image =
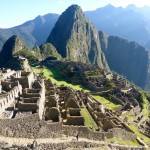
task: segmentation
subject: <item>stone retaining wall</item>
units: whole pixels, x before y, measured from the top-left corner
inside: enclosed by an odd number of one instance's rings
[[[19,118],[10,120],[11,119],[6,119],[0,120],[0,135],[2,135],[6,137],[15,137],[20,138],[18,137],[27,138],[41,138],[60,137],[62,124],[60,123],[54,123],[48,124],[45,122],[39,119],[39,118],[38,114],[33,114],[35,115],[30,115],[23,118]]]
[[[112,128],[114,129],[109,129],[108,132],[112,133],[114,138],[120,138],[124,140],[135,140],[137,137],[134,133],[128,132],[126,130],[119,128]]]
[[[2,135],[6,137],[13,137],[32,138],[51,138],[60,137],[63,135],[74,136],[75,138],[78,133],[79,137],[93,140],[97,140],[104,141],[106,136],[107,139],[108,138],[114,138],[112,137],[120,138],[126,140],[134,140],[136,139],[136,135],[133,133],[127,132],[123,129],[117,128],[111,130],[110,128],[109,132],[101,132],[93,131],[84,126],[74,126],[62,125],[62,122],[57,122],[53,123],[40,120],[38,114],[34,114],[26,116],[23,118],[18,118],[10,120],[11,119],[6,119],[0,120],[0,135]]]
[[[135,147],[137,146],[134,147],[130,146],[131,147],[125,146],[123,146],[115,144],[108,144],[108,145],[111,149],[118,150],[146,150],[146,148],[142,146]]]
[[[104,133],[93,131],[83,126],[69,126],[63,125],[63,130],[64,134],[69,135],[67,136],[72,136],[76,137],[77,133],[79,136],[80,137],[94,140],[104,140]]]

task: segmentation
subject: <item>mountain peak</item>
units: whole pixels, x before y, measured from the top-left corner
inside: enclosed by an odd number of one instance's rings
[[[97,65],[101,67],[102,68],[104,68],[104,66],[107,66],[107,62],[105,62],[105,58],[102,53],[100,46],[99,35],[98,37],[98,32],[94,26],[85,16],[80,6],[76,5],[73,5],[68,8],[67,8],[65,12],[62,13],[49,36],[47,41],[48,43],[52,43],[57,50],[60,55],[64,58],[68,60],[80,62],[89,63]]]
[[[70,6],[66,9],[69,10],[82,10],[80,6],[76,4],[74,4]]]
[[[84,14],[80,6],[73,4],[75,5],[72,5],[66,9],[67,10],[63,12],[61,16],[65,16],[66,15],[71,18],[78,19],[76,18],[80,18],[84,16]],[[68,19],[67,18],[67,20],[68,20]]]
[[[111,8],[115,8],[113,5],[109,4],[104,7]]]
[[[5,43],[0,54],[0,62],[1,66],[5,65],[6,61],[7,63],[9,59],[11,59],[14,54],[24,49],[28,49],[28,48],[20,38],[19,36],[15,35],[14,35],[8,39]],[[6,59],[3,59],[4,58]]]

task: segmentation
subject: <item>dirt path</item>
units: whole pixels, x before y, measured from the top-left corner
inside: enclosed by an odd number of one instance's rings
[[[38,144],[43,143],[63,143],[73,141],[77,140],[76,139],[75,137],[71,137],[65,138],[67,137],[61,138],[54,138],[56,139],[48,138],[40,138],[36,139],[20,138],[15,138],[0,136],[0,142],[5,142],[11,144],[17,145],[19,146],[23,145],[32,144],[34,140],[36,140]],[[92,140],[81,138],[79,138],[79,141],[83,141],[88,142],[99,144],[105,144],[104,141],[98,141]]]

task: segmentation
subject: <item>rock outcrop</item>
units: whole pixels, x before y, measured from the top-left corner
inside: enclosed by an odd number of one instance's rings
[[[149,81],[150,75],[150,71],[149,62],[150,58],[149,57],[149,53],[145,48],[134,42],[130,42],[127,40],[117,37],[112,36],[108,36],[104,33],[101,31],[100,30],[99,35],[101,43],[101,47],[107,59],[110,69],[115,71],[120,74],[124,76],[130,81],[142,88],[148,90],[150,89],[150,79]]]
[[[2,50],[0,54],[0,67],[7,67],[7,65],[8,63],[10,68],[12,63],[14,66],[17,59],[17,58],[13,56],[20,55],[28,59],[30,63],[35,63],[39,60],[38,59],[37,55],[35,51],[33,51],[26,46],[25,44],[18,36],[14,35],[15,36],[10,37],[6,42],[4,45]]]
[[[39,49],[40,49],[40,53],[43,59],[45,59],[49,57],[54,57],[58,59],[61,59],[60,53],[59,55],[56,49],[53,45],[49,43],[44,43],[46,44],[42,44]]]
[[[4,45],[0,54],[0,66],[4,66],[13,56],[15,54],[22,50],[28,50],[28,48],[18,36],[15,35],[13,36],[12,37],[8,39]]]
[[[48,38],[47,43],[52,43],[62,57],[68,60],[94,64],[99,66],[102,68],[108,69],[107,61],[105,60],[105,56],[101,50],[98,32],[94,26],[85,16],[82,10],[79,6],[75,5],[72,5],[64,12],[62,14],[59,18],[49,37]]]

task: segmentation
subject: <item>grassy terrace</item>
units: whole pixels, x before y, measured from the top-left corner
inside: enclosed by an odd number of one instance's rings
[[[92,95],[94,99],[101,103],[107,108],[113,110],[117,109],[121,107],[121,105],[109,99],[109,97],[102,97],[98,95]]]
[[[56,69],[52,68],[40,67],[34,67],[33,69],[36,73],[40,75],[44,78],[46,79],[50,79],[51,81],[57,85],[62,85],[62,84],[66,86],[68,86],[76,90],[80,90],[82,89],[87,92],[89,91],[86,89],[81,85],[76,85],[68,83],[69,81],[69,80],[62,76],[60,72]]]
[[[98,127],[97,125],[90,114],[86,108],[86,107],[82,108],[81,107],[81,112],[85,120],[85,124],[88,128],[95,129],[95,130],[99,128]]]
[[[150,138],[147,137],[143,134],[138,131],[138,128],[131,124],[129,126],[131,130],[133,130],[139,138],[141,138],[144,142],[150,146]]]
[[[143,110],[143,116],[146,118],[148,118],[149,114],[149,103],[146,97],[144,95],[143,100],[143,104],[142,102]]]
[[[136,140],[133,141],[129,140],[124,140],[116,138],[113,138],[105,140],[110,143],[116,143],[121,145],[130,146],[140,146],[139,142]]]

